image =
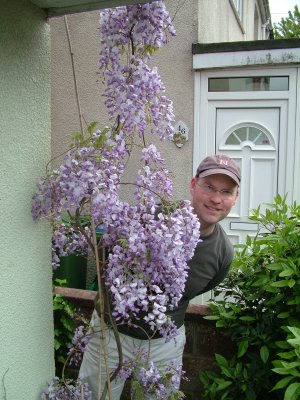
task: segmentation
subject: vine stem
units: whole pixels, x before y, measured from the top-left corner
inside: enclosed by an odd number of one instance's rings
[[[69,48],[71,60],[73,76],[74,81],[75,93],[77,104],[78,112],[79,116],[80,128],[82,136],[83,134],[83,126],[82,115],[79,97],[78,91],[78,87],[76,77],[75,71],[74,56],[73,52],[72,47],[69,29],[68,24],[67,17],[65,14],[64,18]]]
[[[4,400],[5,400],[7,399],[6,394],[6,390],[4,381],[5,379],[6,374],[8,373],[9,369],[7,369],[4,373],[2,377],[2,382],[4,394]]]
[[[111,383],[110,378],[110,374],[108,366],[108,359],[106,342],[105,333],[104,308],[104,291],[102,285],[102,281],[101,277],[102,271],[100,264],[99,254],[97,246],[96,230],[94,218],[92,215],[91,225],[92,229],[93,239],[95,250],[95,257],[97,273],[98,284],[99,298],[99,303],[95,306],[98,308],[100,316],[100,339],[99,370],[99,382],[101,382],[101,352],[102,350],[104,361],[107,387],[108,391],[109,400],[112,400]],[[105,250],[102,246],[102,260],[101,265],[103,266],[105,262]],[[100,390],[101,393],[101,387]]]

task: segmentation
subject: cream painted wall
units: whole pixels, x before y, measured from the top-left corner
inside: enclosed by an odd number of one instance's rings
[[[200,12],[199,13],[199,30],[198,43],[204,43],[223,42],[230,41],[237,41],[244,40],[244,35],[238,23],[238,21],[233,11],[229,0],[198,0]]]
[[[0,400],[34,400],[40,398],[40,393],[46,382],[54,375],[51,278],[50,237],[49,227],[43,223],[35,224],[31,217],[31,200],[38,178],[44,171],[44,166],[50,155],[50,28],[41,11],[26,0],[1,0],[0,25],[0,133],[1,137],[0,156],[1,183],[0,206],[0,252],[1,256],[0,277],[1,296],[0,307],[1,322],[0,327]]]
[[[199,30],[198,43],[211,43],[253,40],[255,39],[254,32],[254,24],[255,6],[257,7],[258,17],[258,32],[257,39],[263,39],[261,26],[262,22],[258,1],[254,0],[243,0],[243,13],[242,18],[238,19],[233,11],[233,3],[229,0],[198,0],[199,6]]]

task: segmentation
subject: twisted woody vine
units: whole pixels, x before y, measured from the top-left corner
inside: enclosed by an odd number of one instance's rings
[[[77,134],[60,167],[41,178],[33,198],[32,213],[34,220],[47,219],[53,225],[53,268],[58,268],[60,257],[70,254],[93,254],[97,268],[101,330],[105,328],[104,317],[105,295],[109,294],[112,303],[111,324],[117,335],[118,324],[129,324],[138,319],[141,312],[153,335],[158,332],[167,340],[176,340],[177,330],[167,314],[167,309],[176,306],[183,292],[187,271],[187,264],[199,239],[199,223],[188,201],[175,202],[172,198],[172,181],[166,163],[157,149],[150,141],[152,135],[158,135],[161,140],[172,140],[174,119],[172,102],[165,96],[165,88],[156,68],[147,65],[155,51],[168,42],[168,36],[176,33],[163,1],[155,1],[150,3],[107,9],[100,13],[100,36],[101,46],[99,66],[103,74],[105,89],[103,95],[111,122],[110,126],[99,130],[93,122],[84,133]],[[107,371],[107,380],[132,378],[139,383],[140,392],[146,397],[159,399],[182,398],[178,388],[182,365],[168,365],[162,370],[147,361],[147,347],[132,355],[132,359],[123,359],[121,351],[113,378]],[[55,377],[47,386],[41,396],[42,399],[92,399],[87,383]],[[127,161],[133,151],[139,151],[141,163],[131,184],[134,199],[131,203],[123,200],[120,195],[122,185],[130,185],[123,179]],[[67,362],[78,362],[89,340],[88,327],[77,327]],[[108,383],[99,398],[111,397]],[[90,224],[82,224],[82,216],[88,216]],[[68,216],[69,224],[61,223],[63,215]],[[159,203],[164,206],[159,214],[155,212]],[[96,232],[100,226],[104,233],[99,236]],[[108,250],[108,257],[103,257],[104,248]],[[138,373],[134,373],[138,364]],[[170,397],[165,397],[168,390]]]

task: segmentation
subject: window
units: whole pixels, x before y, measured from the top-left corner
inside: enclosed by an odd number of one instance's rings
[[[240,145],[244,142],[250,142],[254,145],[256,146],[260,146],[271,145],[270,141],[267,135],[261,130],[253,126],[244,126],[237,129],[230,134],[227,139],[225,143],[227,145]]]
[[[232,0],[238,14],[241,20],[242,20],[243,6],[243,0]]]
[[[255,77],[239,77],[217,78],[209,78],[208,83],[208,92],[224,92],[257,91],[285,91],[289,90],[289,76],[257,76]]]

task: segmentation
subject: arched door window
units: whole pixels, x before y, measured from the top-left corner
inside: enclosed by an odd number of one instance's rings
[[[240,149],[243,147],[248,146],[252,149],[275,150],[275,144],[271,134],[267,130],[261,126],[252,123],[250,124],[245,124],[236,126],[230,129],[230,131],[225,134],[224,137],[223,147],[234,149]]]

